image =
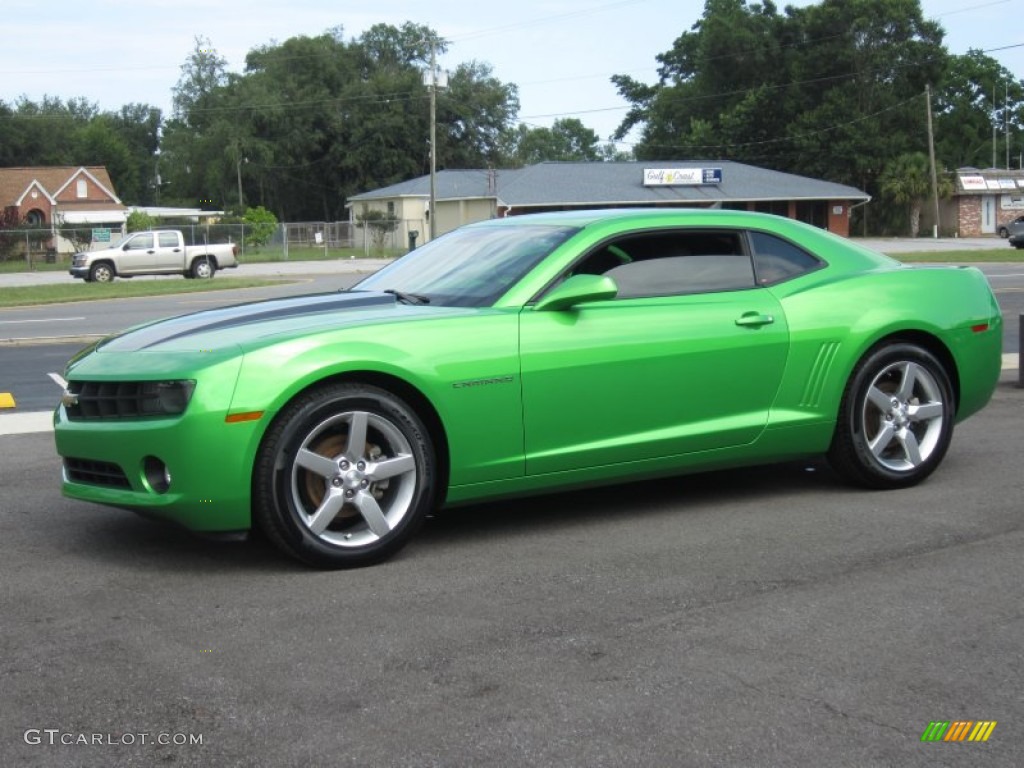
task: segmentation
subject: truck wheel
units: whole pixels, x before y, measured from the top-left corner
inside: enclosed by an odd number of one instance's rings
[[[108,283],[113,281],[115,274],[111,264],[104,262],[100,262],[93,265],[89,274],[89,279],[93,282]]]
[[[196,259],[192,264],[191,273],[192,277],[198,279],[208,279],[214,276],[216,269],[215,263],[212,258],[205,257]]]

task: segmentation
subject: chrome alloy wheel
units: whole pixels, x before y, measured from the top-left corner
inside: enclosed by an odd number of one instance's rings
[[[297,450],[291,469],[291,496],[301,522],[319,540],[340,547],[359,547],[376,542],[396,528],[412,509],[418,473],[412,447],[398,426],[380,415],[364,411],[349,411],[336,414],[316,425],[307,435]]]
[[[913,361],[899,361],[884,367],[874,378],[866,390],[861,409],[863,431],[869,450],[880,465],[894,472],[906,472],[919,467],[930,458],[940,445],[947,414],[947,404],[943,403],[942,389],[934,376],[923,366]]]

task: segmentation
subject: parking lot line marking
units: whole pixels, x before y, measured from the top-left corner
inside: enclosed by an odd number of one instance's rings
[[[43,411],[41,412],[19,413],[15,412],[7,413],[0,413],[0,436],[29,434],[49,432],[53,431],[53,411]]]
[[[4,392],[0,392],[0,408],[12,408],[16,407],[16,404],[12,394]]]

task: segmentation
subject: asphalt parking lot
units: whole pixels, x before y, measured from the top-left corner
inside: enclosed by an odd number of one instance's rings
[[[470,507],[435,514],[413,544],[382,566],[350,572],[318,572],[294,564],[263,542],[210,542],[124,512],[63,499],[51,433],[0,434],[0,766],[814,766],[1024,766],[1022,550],[1020,453],[1024,399],[1016,370],[1008,368],[990,406],[958,427],[944,465],[924,485],[901,492],[871,493],[845,487],[822,462],[787,464]],[[931,722],[996,722],[985,743],[921,741]],[[35,358],[52,345],[5,348],[5,363]],[[1016,281],[999,295],[1007,318],[1021,310]]]
[[[1023,392],[1006,373],[991,406],[959,427],[946,462],[926,484],[903,492],[871,493],[844,487],[822,463],[790,464],[473,507],[437,514],[399,557],[376,568],[322,573],[295,565],[264,544],[209,542],[123,512],[61,499],[51,434],[0,436],[0,533],[2,537],[0,765],[150,766],[1018,766],[1024,764],[1020,585],[1023,578],[1020,441]],[[997,721],[986,743],[921,742],[930,721]]]

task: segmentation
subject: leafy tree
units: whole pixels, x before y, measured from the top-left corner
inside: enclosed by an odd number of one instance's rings
[[[716,158],[729,159],[854,185],[877,195],[879,177],[886,163],[903,154],[920,150],[926,138],[925,85],[939,81],[948,61],[939,24],[923,19],[919,0],[829,0],[799,8],[788,6],[782,14],[772,2],[749,4],[743,0],[706,0],[702,19],[676,40],[671,50],[659,55],[659,81],[651,86],[620,75],[612,80],[632,106],[614,137],[622,138],[633,129],[641,130],[636,155],[642,159]]]
[[[243,219],[246,226],[245,242],[246,246],[257,248],[266,244],[277,230],[278,220],[274,214],[261,206],[246,209]]]
[[[502,163],[502,137],[508,131],[519,108],[518,91],[516,86],[503,83],[493,76],[491,65],[476,61],[460,64],[450,76],[447,89],[440,92],[437,105],[438,137],[438,167],[455,168],[479,168]]]
[[[202,107],[205,99],[216,89],[227,82],[227,60],[217,53],[209,39],[203,36],[195,36],[193,49],[186,62],[182,65],[180,78],[172,91],[173,117],[178,120],[189,121],[194,111]]]
[[[13,230],[20,229],[21,221],[15,209],[3,207],[0,211],[0,261],[5,261],[13,257],[17,252],[19,241],[19,234]]]
[[[119,197],[130,203],[148,203],[153,194],[152,181],[155,168],[154,157],[159,141],[160,111],[148,105],[135,104],[123,106],[120,112],[100,112],[96,106],[82,99],[61,100],[45,97],[38,103],[23,98],[13,109],[0,101],[0,166],[62,166],[101,165],[107,168]]]
[[[510,145],[508,151],[515,165],[529,165],[545,161],[596,161],[602,159],[602,154],[598,144],[598,136],[593,130],[586,127],[580,120],[573,118],[555,120],[551,128],[543,127],[531,128],[521,123],[507,140]]]
[[[183,203],[207,199],[220,208],[237,199],[240,176],[245,199],[263,206],[283,220],[336,220],[346,217],[345,201],[352,194],[420,175],[428,169],[429,97],[422,72],[432,50],[442,54],[446,44],[428,27],[407,23],[399,27],[378,24],[356,39],[347,40],[340,26],[315,37],[300,36],[249,51],[242,75],[226,75],[190,103],[188,112],[166,125],[160,160],[168,183],[165,196]],[[473,63],[458,67],[447,90],[438,94],[438,167],[476,166],[499,157],[498,138],[518,109],[514,88],[495,80],[486,66]]]
[[[950,57],[949,65],[936,87],[934,97],[936,155],[950,168],[1001,166],[1005,161],[1007,126],[1011,135],[1019,137],[1024,127],[1024,85],[994,59],[976,50],[970,50],[966,55]],[[1011,165],[1019,165],[1019,157],[1013,157],[1011,151]],[[993,143],[993,128],[997,129]]]
[[[152,230],[156,224],[156,219],[142,210],[132,210],[127,217],[126,222],[126,228],[128,233]]]
[[[361,229],[366,229],[370,235],[372,247],[376,249],[382,249],[387,242],[389,235],[397,230],[399,222],[394,216],[390,216],[380,209],[367,209],[356,216],[356,226]]]
[[[88,249],[92,242],[92,230],[89,226],[75,225],[67,225],[62,223],[57,229],[61,237],[71,242],[77,253]]]

